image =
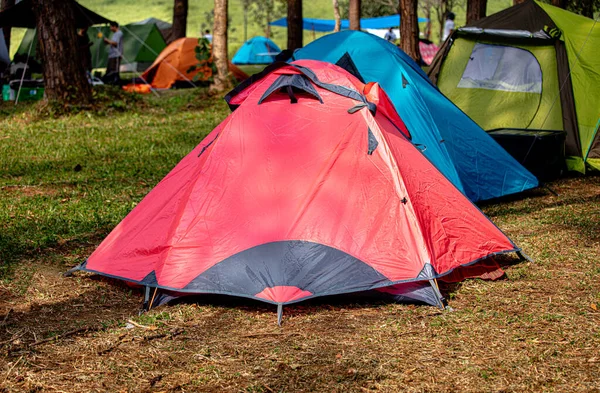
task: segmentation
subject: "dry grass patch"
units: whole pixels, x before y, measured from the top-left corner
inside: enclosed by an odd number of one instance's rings
[[[494,282],[472,280],[447,288],[453,313],[426,306],[334,302],[327,300],[285,307],[283,328],[276,325],[275,309],[268,305],[244,302],[185,303],[158,308],[138,317],[141,293],[116,282],[87,275],[66,279],[59,274],[94,249],[92,244],[79,244],[52,251],[54,263],[44,263],[48,255],[34,255],[18,267],[13,281],[0,286],[0,346],[0,385],[4,391],[217,392],[539,392],[600,392],[600,177],[565,179],[551,184],[560,196],[538,191],[528,196],[485,205],[483,210],[536,261],[505,266],[508,278]]]

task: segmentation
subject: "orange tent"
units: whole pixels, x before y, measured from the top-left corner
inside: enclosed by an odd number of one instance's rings
[[[180,38],[167,46],[160,54],[151,66],[142,74],[142,78],[154,88],[170,88],[175,82],[188,80],[193,81],[197,74],[202,72],[205,74],[196,80],[207,81],[212,75],[212,55],[206,64],[200,64],[200,62],[196,57],[196,47],[198,47],[198,38]],[[234,77],[240,81],[245,79],[249,76],[237,67],[230,63],[229,70]]]

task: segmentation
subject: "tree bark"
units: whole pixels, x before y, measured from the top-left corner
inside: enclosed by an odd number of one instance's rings
[[[552,0],[552,5],[553,5],[557,7],[565,9],[567,4],[567,1],[565,0]]]
[[[287,3],[288,38],[287,49],[294,50],[303,46],[303,19],[302,0],[288,0]]]
[[[217,73],[214,77],[214,82],[211,88],[216,91],[223,91],[229,87],[228,70],[227,32],[228,16],[228,0],[214,0],[214,19],[212,53],[214,62],[217,69]]]
[[[466,24],[470,24],[486,16],[487,0],[467,0]]]
[[[339,9],[339,1],[337,0],[332,0],[333,4],[333,8],[335,24],[334,27],[334,32],[339,32],[341,29],[341,17]]]
[[[414,60],[420,64],[422,61],[419,48],[419,41],[418,10],[418,0],[399,0],[399,12],[401,20],[400,27],[400,48]]]
[[[6,43],[7,50],[10,55],[10,49],[11,31],[11,27],[4,27],[3,30],[4,35]],[[1,3],[1,10],[5,10],[5,9],[15,5],[15,0],[2,0]]]
[[[525,2],[527,0],[513,0],[513,5],[515,5],[520,4]]]
[[[350,30],[360,30],[361,8],[361,0],[349,0],[349,24]]]
[[[38,50],[41,56],[43,64],[43,72],[46,98],[50,101],[58,101],[70,104],[87,104],[91,102],[91,88],[86,76],[84,67],[77,44],[75,17],[71,2],[60,0],[32,0],[32,7],[36,17],[36,23],[38,35]]]
[[[186,37],[187,24],[188,8],[188,0],[174,0],[173,15],[173,20],[170,38],[170,41],[174,41],[180,38]]]
[[[425,26],[424,37],[426,40],[430,40],[431,34],[431,10],[428,6],[425,10],[425,18],[427,18],[427,21]]]

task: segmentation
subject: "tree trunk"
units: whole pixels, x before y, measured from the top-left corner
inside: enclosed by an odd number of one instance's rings
[[[552,5],[557,7],[565,9],[567,4],[567,1],[565,0],[552,0]]]
[[[302,0],[288,0],[287,3],[288,38],[287,49],[294,50],[303,46],[303,21]]]
[[[214,62],[217,69],[217,73],[214,77],[214,84],[212,85],[212,89],[218,91],[223,91],[229,87],[228,71],[229,73],[228,64],[227,37],[228,11],[228,0],[214,0],[214,20],[212,52]]]
[[[417,11],[418,11],[418,0],[400,0],[399,5],[399,12],[401,20],[400,27],[400,48],[414,60],[419,64],[422,62],[419,47],[419,32]]]
[[[427,20],[424,33],[424,38],[428,40],[430,40],[431,34],[431,10],[428,6],[425,10],[425,18],[427,18]]]
[[[31,0],[32,8],[36,16],[36,23],[38,35],[38,50],[41,56],[43,64],[43,72],[46,98],[50,101],[59,101],[67,103],[87,104],[91,102],[91,88],[86,76],[84,67],[77,44],[76,29],[74,11],[70,2],[62,0]]]
[[[486,16],[487,0],[467,0],[466,24],[470,24]]]
[[[188,8],[188,0],[174,0],[173,15],[173,20],[170,38],[170,41],[174,41],[180,38],[186,37],[187,24]]]
[[[447,14],[452,9],[448,9],[448,5],[447,0],[440,0],[437,6],[435,6],[436,13],[439,29],[439,41],[441,45],[443,42],[444,25]]]
[[[349,0],[349,24],[350,30],[360,30],[361,8],[361,0]]]
[[[339,9],[339,4],[338,0],[332,0],[333,4],[334,18],[335,21],[334,32],[339,32],[341,29],[341,17]]]
[[[11,31],[11,27],[4,27],[3,30],[4,35],[6,43],[7,50],[10,55],[10,47]],[[15,5],[15,0],[2,0],[1,3],[1,10],[5,10],[7,8]]]
[[[527,0],[513,0],[513,5],[515,5],[520,4],[525,2]]]

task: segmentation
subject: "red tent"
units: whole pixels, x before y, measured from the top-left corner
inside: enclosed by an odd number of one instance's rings
[[[291,64],[276,63],[235,88],[226,98],[234,111],[187,156],[124,219],[79,268],[153,288],[159,293],[157,298],[187,294],[222,294],[253,298],[281,306],[313,297],[373,290],[442,306],[434,280],[497,254],[520,250],[431,164],[409,140],[409,134],[385,93],[375,83],[365,85],[336,65],[313,61],[298,61]]]

